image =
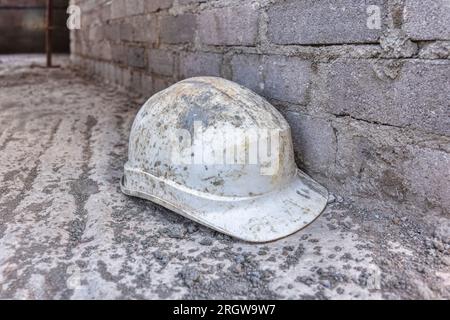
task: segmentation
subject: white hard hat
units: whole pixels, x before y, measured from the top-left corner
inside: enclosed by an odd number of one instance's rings
[[[305,227],[319,216],[326,205],[328,193],[324,188],[298,169],[295,163],[290,127],[281,114],[266,100],[249,90],[228,80],[212,77],[198,77],[182,81],[151,97],[139,111],[132,127],[129,143],[129,158],[125,165],[121,188],[125,194],[142,198],[155,202],[188,218],[218,231],[249,242],[266,242],[285,237]]]

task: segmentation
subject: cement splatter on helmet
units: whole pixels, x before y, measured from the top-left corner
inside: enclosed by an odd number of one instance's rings
[[[121,188],[125,194],[150,200],[199,223],[218,231],[249,242],[268,242],[287,236],[305,227],[319,216],[326,205],[328,193],[325,189],[297,168],[294,157],[290,126],[279,112],[263,98],[242,86],[224,79],[212,77],[198,77],[182,81],[151,97],[138,113],[132,127],[129,143],[129,158],[125,165]]]

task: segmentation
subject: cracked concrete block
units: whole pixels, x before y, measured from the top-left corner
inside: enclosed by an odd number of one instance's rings
[[[201,43],[212,45],[253,45],[256,43],[258,32],[258,20],[259,12],[251,5],[242,5],[238,7],[231,7],[207,10],[201,12],[198,19],[199,23],[199,35]]]
[[[335,132],[337,144],[336,163],[329,169],[326,184],[331,190],[343,194],[352,194],[355,199],[366,201],[370,199],[377,199],[379,206],[388,205],[396,207],[400,205],[412,205],[420,210],[429,212],[433,210],[440,214],[448,212],[449,186],[449,165],[450,157],[449,150],[450,142],[449,138],[409,130],[405,131],[398,128],[386,126],[374,126],[368,123],[348,118],[331,120]]]
[[[186,78],[198,76],[216,76],[220,77],[220,71],[222,60],[222,55],[213,53],[185,53],[180,56],[180,74],[181,78]]]
[[[383,17],[384,7],[384,1],[380,0],[376,0],[368,2],[364,0],[336,0],[314,1],[308,0],[282,2],[269,8],[268,12],[269,22],[269,37],[272,42],[278,44],[334,44],[367,43],[377,43],[381,34],[381,29],[377,25],[371,24],[371,17]],[[369,6],[374,6],[375,4],[380,10],[375,13],[369,10]],[[382,18],[380,21],[382,26]]]
[[[450,96],[449,85],[450,61],[395,60],[380,61],[376,60],[338,60],[331,63],[319,63],[318,68],[318,74],[312,94],[312,105],[319,110],[323,110],[339,116],[348,116],[365,121],[401,127],[409,127],[438,134],[450,135]]]
[[[161,41],[164,43],[173,44],[177,44],[188,43],[193,41],[197,22],[196,21],[197,17],[193,14],[183,14],[176,16],[165,16],[161,18],[160,23],[160,29],[165,31],[161,33]]]
[[[171,76],[174,74],[174,64],[175,62],[173,53],[169,51],[158,49],[150,49],[149,53],[148,58],[149,71],[160,75]]]
[[[404,8],[404,17],[403,28],[409,37],[414,40],[450,40],[450,2],[447,0],[428,0],[422,1],[406,0]]]

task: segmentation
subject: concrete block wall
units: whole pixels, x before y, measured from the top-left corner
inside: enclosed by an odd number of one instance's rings
[[[357,204],[448,215],[450,203],[450,2],[446,0],[289,0],[72,0],[82,8],[82,27],[72,33],[72,60],[74,64],[106,81],[147,97],[184,78],[201,75],[220,76],[245,85],[268,99],[285,115],[292,128],[298,165],[336,194],[354,200]]]

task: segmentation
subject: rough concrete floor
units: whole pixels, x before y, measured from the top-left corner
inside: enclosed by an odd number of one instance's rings
[[[150,202],[124,196],[119,189],[119,181],[127,154],[127,136],[132,122],[141,102],[100,83],[82,78],[66,68],[48,70],[35,66],[36,62],[43,63],[43,59],[34,57],[0,57],[0,298],[46,299],[187,298],[225,298],[238,299],[255,298],[312,299],[450,298],[449,217],[432,217],[422,220],[416,215],[355,209],[354,205],[338,197],[318,220],[302,231],[281,241],[262,245],[249,244],[229,238],[198,225]]]

